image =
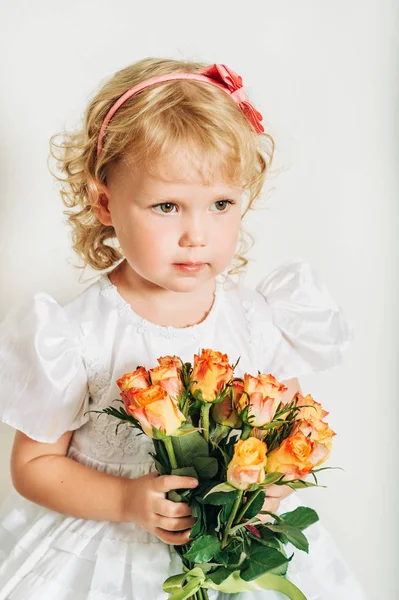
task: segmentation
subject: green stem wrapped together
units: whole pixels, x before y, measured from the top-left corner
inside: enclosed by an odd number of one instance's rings
[[[209,442],[209,414],[212,404],[209,402],[205,402],[202,404],[201,411],[201,426],[203,430],[205,440]]]
[[[225,529],[221,545],[221,546],[222,551],[227,544],[227,538],[237,513],[239,507],[241,503],[243,494],[243,490],[239,490],[239,495],[235,501],[233,505],[231,513]]]
[[[171,437],[167,436],[167,437],[163,438],[163,441],[167,452],[171,467],[171,469],[177,469],[178,467]]]

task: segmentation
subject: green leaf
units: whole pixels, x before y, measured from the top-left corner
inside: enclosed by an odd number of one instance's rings
[[[168,472],[169,468],[169,460],[166,448],[165,447],[164,442],[159,440],[153,439],[153,443],[155,451],[157,456],[157,460],[163,465],[164,469]]]
[[[172,475],[184,476],[193,477],[198,479],[198,474],[194,467],[182,467],[180,468],[170,470]]]
[[[212,559],[215,555],[221,548],[221,543],[217,537],[210,535],[206,535],[194,541],[189,551],[184,554],[184,557],[188,559],[191,562],[198,563],[207,562]]]
[[[251,519],[251,518],[256,516],[261,510],[266,496],[265,492],[260,492],[256,497],[246,511],[244,517],[246,519]],[[248,499],[247,497],[247,503],[251,500],[250,496]],[[242,506],[245,507],[245,504]]]
[[[240,539],[235,538],[230,543],[228,547],[229,557],[229,568],[235,568],[240,564],[241,564],[243,560],[246,556],[243,552],[243,542],[242,538]]]
[[[232,492],[236,492],[238,495],[238,490],[230,484],[226,482],[223,482],[211,488],[204,497],[204,499],[211,494],[215,494],[217,492],[221,492],[225,493]]]
[[[182,495],[178,494],[175,490],[170,490],[167,494],[167,498],[172,501],[175,502],[181,502],[183,498]]]
[[[265,487],[275,483],[277,481],[284,477],[284,474],[278,472],[275,472],[267,474],[264,480],[261,485],[261,487]]]
[[[241,578],[245,581],[251,581],[272,570],[283,565],[286,565],[290,560],[279,551],[273,548],[256,544],[253,545],[254,550],[248,558],[243,563],[241,571]]]
[[[301,489],[309,487],[319,487],[326,488],[326,486],[323,486],[302,480],[293,480],[291,481],[286,481],[282,484],[278,482],[276,482],[277,485],[286,485],[291,488],[295,490],[296,489]]]
[[[256,517],[254,517],[250,519],[238,524],[230,529],[230,535],[234,534],[241,529],[245,528],[247,525],[256,524],[260,523],[260,520]]]
[[[215,533],[219,534],[222,528],[226,521],[227,520],[223,519],[223,508],[222,508],[218,511],[217,516],[217,521],[216,525],[214,529]]]
[[[221,492],[214,493],[210,495],[207,494],[204,498],[203,503],[206,504],[210,504],[219,506],[229,504],[233,501],[238,497],[238,489],[229,493]]]
[[[197,431],[178,437],[172,437],[172,441],[175,454],[178,465],[183,466],[191,466],[195,458],[199,456],[209,456],[209,448],[208,444],[201,434]]]
[[[168,470],[165,468],[163,464],[156,459],[154,454],[152,453],[149,454],[153,457],[155,466],[159,474],[160,473],[162,475],[168,474]]]
[[[346,470],[341,467],[334,466],[330,466],[328,467],[323,467],[316,469],[312,469],[311,473],[315,473],[320,472],[326,470],[331,470],[329,469],[338,470],[342,470],[344,473],[345,471]]]
[[[221,567],[210,573],[207,574],[207,579],[209,579],[214,583],[218,585],[221,583],[231,575],[231,571],[224,567]]]
[[[193,459],[193,465],[199,476],[199,477],[203,478],[210,479],[216,476],[218,471],[219,465],[217,459],[207,456],[198,456]]]
[[[294,510],[280,515],[281,519],[283,519],[285,523],[296,527],[302,530],[306,528],[319,520],[317,512],[309,507],[305,507],[301,506]]]
[[[268,528],[272,531],[283,534],[293,545],[304,552],[308,553],[309,547],[308,541],[306,537],[299,528],[288,525],[284,523],[280,525],[268,525]]]
[[[225,566],[226,568],[229,563],[229,554],[227,550],[220,550],[215,554],[214,558],[214,562],[219,563],[224,566]]]
[[[253,535],[249,530],[246,534],[259,544],[267,546],[272,547],[278,550],[281,550],[281,543],[274,532],[271,531],[262,527],[258,528],[261,537],[259,538]]]
[[[263,430],[267,430],[274,429],[274,428],[285,424],[286,422],[285,418],[284,420],[275,420],[259,428],[259,429]]]
[[[190,538],[193,539],[200,535],[204,533],[206,528],[205,516],[204,512],[205,512],[204,508],[194,497],[191,504],[192,510],[192,516],[198,519],[197,520],[192,528],[190,532]]]
[[[199,429],[194,427],[191,424],[187,423],[183,423],[172,435],[171,433],[171,437],[178,438],[199,431]]]

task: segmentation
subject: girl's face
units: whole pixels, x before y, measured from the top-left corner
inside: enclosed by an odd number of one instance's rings
[[[141,278],[142,283],[176,292],[189,292],[197,290],[227,268],[235,253],[241,218],[241,189],[219,180],[210,185],[204,185],[195,170],[181,153],[160,162],[154,175],[145,170],[134,170],[128,162],[121,162],[110,170],[107,180],[106,193],[95,212],[102,223],[113,226],[129,267]]]

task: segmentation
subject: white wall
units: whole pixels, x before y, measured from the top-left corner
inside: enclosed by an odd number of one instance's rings
[[[373,600],[399,598],[399,586],[395,583],[397,518],[393,507],[398,501],[395,418],[397,411],[397,273],[396,267],[397,191],[396,165],[398,156],[397,127],[397,49],[398,5],[392,0],[279,1],[211,2],[204,0],[194,9],[184,1],[142,3],[120,0],[71,0],[67,3],[17,1],[1,5],[0,34],[5,49],[0,55],[3,89],[0,101],[1,136],[0,141],[0,244],[2,257],[0,279],[0,319],[12,305],[40,289],[52,294],[62,303],[84,288],[78,281],[79,274],[68,262],[72,257],[60,201],[46,166],[49,135],[78,121],[87,99],[102,79],[131,62],[146,56],[166,56],[225,63],[241,74],[277,140],[276,176],[270,184],[274,188],[267,210],[252,215],[248,222],[257,240],[246,280],[252,284],[274,266],[299,255],[310,260],[351,320],[356,336],[342,367],[303,378],[301,385],[330,410],[330,423],[338,433],[330,464],[342,466],[346,471],[327,471],[322,480],[329,488],[303,491],[305,500],[315,506]],[[0,501],[9,490],[8,462],[12,430],[0,425]]]

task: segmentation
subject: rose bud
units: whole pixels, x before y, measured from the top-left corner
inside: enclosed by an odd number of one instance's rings
[[[121,391],[121,396],[124,402],[125,408],[128,413],[129,407],[132,403],[132,400],[129,395],[130,390],[135,389],[144,389],[149,387],[151,383],[149,377],[147,370],[143,367],[140,367],[133,372],[125,374],[121,378],[117,380],[117,384]]]
[[[328,449],[329,453],[331,452],[332,444],[332,439],[336,434],[329,426],[327,423],[321,420],[312,420],[308,421],[304,420],[297,421],[297,423],[295,431],[299,430],[303,432],[306,437],[312,441],[322,444]]]
[[[164,363],[157,367],[150,369],[149,374],[153,385],[158,384],[164,388],[173,399],[176,399],[183,389],[183,386],[176,365],[172,363]]]
[[[267,448],[265,443],[255,438],[251,437],[245,440],[238,440],[234,447],[234,455],[232,460],[228,466],[227,475],[227,481],[233,486],[238,489],[245,490],[249,489],[254,484],[260,484],[264,481],[265,477],[266,454]]]
[[[230,393],[228,393],[221,402],[213,405],[211,410],[211,414],[214,421],[222,425],[230,427],[233,429],[241,427],[242,423],[237,414],[234,408],[233,401]]]
[[[253,427],[262,427],[272,421],[284,393],[288,388],[279,382],[271,375],[259,374],[256,378],[249,374],[244,374],[244,391],[238,403],[237,412],[240,413],[247,405],[249,407],[247,423]]]
[[[202,394],[202,399],[206,402],[213,402],[226,385],[231,379],[233,375],[233,369],[229,362],[227,355],[212,350],[204,349],[200,356],[194,354],[194,361],[193,370],[191,376],[192,385],[190,389],[193,396],[199,396],[200,391]]]
[[[175,402],[169,395],[163,387],[159,385],[154,385],[146,389],[139,389],[132,392],[134,403],[129,409],[130,414],[139,421],[143,430],[149,437],[153,437],[153,427],[166,435],[170,435],[174,433],[186,419],[178,408]]]

